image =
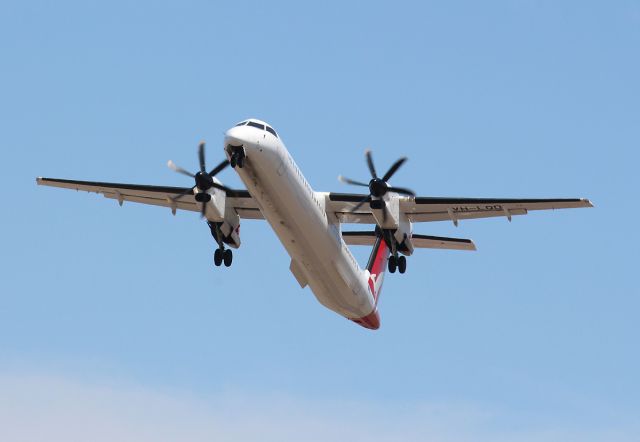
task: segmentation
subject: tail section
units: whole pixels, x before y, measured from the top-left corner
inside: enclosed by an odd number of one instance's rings
[[[375,330],[380,327],[380,317],[377,308],[377,304],[382,285],[385,272],[390,253],[388,245],[382,236],[378,235],[376,239],[366,268],[369,272],[368,287],[374,299],[375,306],[372,312],[367,316],[351,320],[364,327],[370,329]]]
[[[379,295],[381,290],[385,272],[387,268],[387,264],[390,254],[390,250],[386,242],[381,235],[378,235],[376,239],[367,266],[367,270],[370,272],[368,285],[377,305]]]

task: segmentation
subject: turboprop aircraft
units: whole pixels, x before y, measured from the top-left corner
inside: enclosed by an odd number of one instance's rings
[[[168,207],[174,215],[178,209],[199,212],[206,221],[217,246],[214,255],[214,265],[231,266],[233,257],[232,250],[240,247],[240,219],[263,219],[267,221],[291,257],[290,270],[301,287],[309,286],[322,305],[366,328],[379,329],[380,319],[377,307],[385,271],[405,273],[409,256],[418,248],[475,250],[475,244],[469,239],[447,238],[414,233],[413,224],[422,222],[449,221],[457,225],[460,220],[493,217],[505,217],[510,221],[513,216],[524,215],[533,210],[592,207],[588,199],[520,199],[421,197],[409,189],[390,185],[389,181],[407,159],[400,158],[380,177],[374,164],[371,151],[367,150],[365,155],[370,177],[362,182],[339,176],[342,182],[368,189],[366,193],[315,192],[310,186],[277,133],[269,124],[253,118],[240,122],[225,132],[223,149],[226,159],[209,171],[206,166],[204,141],[198,147],[199,169],[195,174],[168,161],[170,169],[194,179],[192,187],[175,187],[83,181],[37,177],[37,184],[93,192],[118,201],[121,206],[126,201]],[[231,189],[222,184],[217,175],[230,164],[245,185],[247,190]],[[373,246],[366,268],[360,268],[348,245]],[[349,223],[375,225],[371,230],[342,232],[341,225]]]

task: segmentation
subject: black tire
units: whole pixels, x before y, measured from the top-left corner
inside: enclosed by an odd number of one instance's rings
[[[214,253],[214,262],[215,266],[219,266],[222,264],[223,258],[223,251],[220,249],[216,249]]]
[[[224,249],[223,257],[224,265],[227,267],[231,266],[233,258],[232,250],[228,249],[226,249],[225,251]]]
[[[406,257],[404,256],[400,256],[398,259],[398,269],[400,274],[404,274],[406,270],[407,264]]]
[[[230,165],[232,168],[236,168],[237,164],[237,159],[235,154],[231,156],[230,161]]]
[[[388,261],[388,269],[390,273],[395,273],[397,266],[396,256],[391,256]]]
[[[238,160],[237,161],[237,165],[239,168],[243,168],[245,159],[244,156],[239,156]]]

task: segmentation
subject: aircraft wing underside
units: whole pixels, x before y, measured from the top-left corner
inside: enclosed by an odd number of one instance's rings
[[[524,215],[533,210],[548,210],[569,208],[592,207],[591,202],[587,199],[512,199],[478,198],[418,197],[402,197],[400,199],[400,209],[408,218],[412,222],[452,221],[456,223],[460,220],[503,216],[509,218],[516,215]],[[329,193],[327,199],[327,212],[333,212],[340,221],[346,223],[376,224],[368,204],[362,204],[355,212],[351,212],[367,195],[359,194]]]
[[[530,210],[542,210],[587,207],[593,207],[589,199],[500,199],[428,197],[402,197],[400,199],[400,210],[413,222],[452,221],[456,223],[460,220],[503,216],[508,217],[527,214]],[[127,201],[196,212],[200,212],[200,205],[190,193],[176,200],[171,199],[190,189],[185,187],[177,187],[70,180],[38,177],[37,184],[44,185],[97,193],[121,203]],[[326,193],[326,210],[336,216],[341,223],[376,224],[369,204],[362,204],[355,212],[350,212],[368,195],[362,194]],[[247,190],[233,190],[227,193],[226,204],[231,205],[242,219],[264,219],[259,207]]]
[[[39,177],[36,184],[97,193],[107,198],[115,199],[120,203],[126,201],[166,207],[176,209],[200,212],[200,203],[196,202],[193,194],[188,194],[174,201],[171,198],[180,195],[191,188],[147,185],[113,183],[69,180],[63,179],[43,178]],[[226,203],[231,205],[242,218],[249,219],[264,219],[255,201],[246,190],[235,190],[227,193]]]

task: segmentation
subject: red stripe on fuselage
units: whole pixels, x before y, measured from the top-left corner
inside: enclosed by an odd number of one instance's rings
[[[382,280],[386,268],[390,250],[383,238],[378,238],[367,268],[370,274],[368,282],[369,288],[374,299],[375,305],[377,306],[379,295],[382,285]],[[354,322],[365,328],[376,330],[380,327],[380,317],[376,307],[370,314],[360,318],[350,319]]]
[[[370,275],[368,283],[372,294],[377,304],[378,297],[380,289],[376,289],[376,280],[383,275],[387,265],[387,261],[389,254],[389,249],[386,243],[383,239],[380,239],[378,247],[374,258],[369,270]]]

